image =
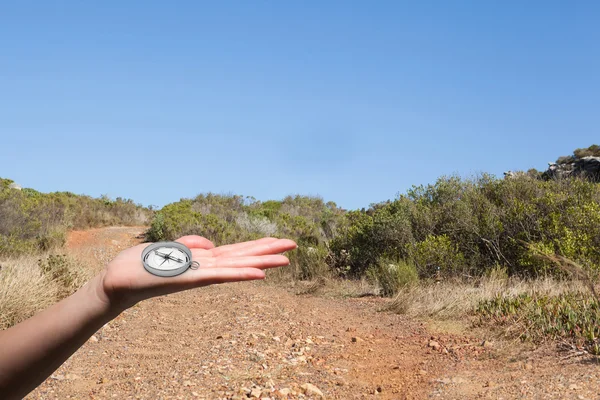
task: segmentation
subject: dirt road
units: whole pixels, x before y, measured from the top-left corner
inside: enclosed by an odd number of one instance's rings
[[[300,295],[262,282],[213,286],[143,302],[125,312],[98,332],[73,356],[28,398],[59,399],[71,398],[90,399],[189,399],[308,398],[358,399],[487,398],[546,398],[600,399],[600,366],[591,359],[580,357],[564,359],[552,347],[523,353],[497,346],[482,346],[482,337],[431,333],[423,324],[398,315],[377,311],[386,300],[329,298]],[[92,258],[104,264],[122,249],[138,242],[143,228],[107,228],[72,233],[67,244],[70,252]]]

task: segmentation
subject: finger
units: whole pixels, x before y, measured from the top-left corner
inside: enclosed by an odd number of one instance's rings
[[[287,257],[280,255],[268,255],[264,256],[232,257],[220,257],[200,258],[196,260],[200,263],[200,269],[205,268],[212,268],[223,269],[230,268],[234,269],[239,268],[257,268],[261,269],[274,268],[289,265],[289,260]]]
[[[249,241],[233,244],[220,246],[212,250],[212,255],[216,257],[227,253],[231,253],[245,249],[253,246],[257,244],[266,244],[274,242],[280,239],[269,237],[265,237],[267,238],[262,238],[257,240]]]
[[[185,277],[193,286],[204,286],[212,284],[256,280],[265,279],[265,272],[260,269],[252,268],[211,268],[201,269],[189,271],[193,273],[186,274]]]
[[[216,246],[209,240],[203,237],[195,235],[190,235],[184,236],[175,241],[181,243],[191,249],[212,249]]]
[[[220,257],[229,257],[252,256],[257,256],[282,253],[296,248],[297,244],[293,241],[288,239],[276,239],[275,241],[267,242],[257,242],[243,248],[226,251],[219,254]]]

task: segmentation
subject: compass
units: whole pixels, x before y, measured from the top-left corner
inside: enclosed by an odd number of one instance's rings
[[[145,269],[149,272],[155,275],[165,277],[175,276],[181,274],[190,268],[195,269],[199,268],[199,263],[192,260],[191,250],[183,244],[176,242],[159,242],[150,245],[143,250],[142,255],[142,261]]]

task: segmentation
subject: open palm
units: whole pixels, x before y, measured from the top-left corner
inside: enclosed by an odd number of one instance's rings
[[[103,270],[102,285],[98,292],[111,307],[124,309],[142,300],[152,297],[176,292],[197,287],[220,283],[263,279],[265,275],[264,269],[289,265],[288,258],[279,254],[296,248],[296,243],[287,239],[265,238],[258,240],[216,247],[208,239],[198,236],[184,236],[176,241],[189,247],[192,253],[192,259],[201,265],[197,270],[190,269],[180,275],[172,277],[163,277],[152,275],[144,269],[141,260],[142,251],[149,243],[142,244],[123,251]]]

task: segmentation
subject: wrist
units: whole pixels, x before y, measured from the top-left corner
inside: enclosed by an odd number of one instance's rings
[[[86,297],[94,309],[96,309],[99,314],[105,315],[111,319],[115,317],[129,307],[124,306],[110,297],[107,293],[105,281],[106,270],[104,270],[90,280],[82,289],[86,289]]]

